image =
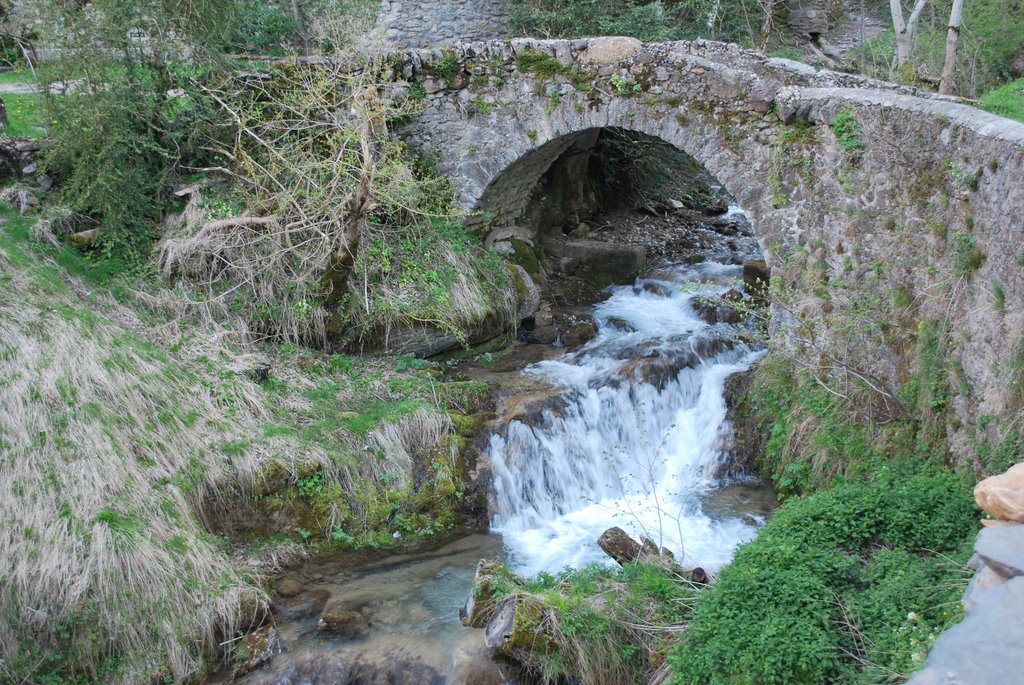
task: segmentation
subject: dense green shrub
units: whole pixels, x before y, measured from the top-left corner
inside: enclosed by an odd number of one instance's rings
[[[98,229],[97,241],[106,255],[134,261],[146,256],[166,199],[165,194],[181,163],[203,164],[203,159],[194,157],[202,148],[194,142],[206,132],[210,109],[194,83],[209,69],[211,51],[220,45],[232,7],[231,0],[204,0],[187,4],[166,0],[125,3],[115,0],[99,0],[80,6],[52,0],[42,0],[37,6],[52,33],[45,37],[61,56],[45,69],[49,141],[44,158],[45,168],[62,180],[63,202]],[[77,82],[77,87],[61,95],[61,83]],[[184,53],[191,56],[188,66],[181,64]]]
[[[265,2],[238,1],[233,23],[232,47],[242,51],[271,55],[285,54],[296,39],[300,27],[285,2],[272,0]]]
[[[882,673],[905,672],[914,668],[938,632],[957,618],[952,608],[963,586],[949,582],[950,567],[966,560],[977,516],[965,481],[951,473],[915,473],[911,467],[882,471],[875,480],[848,480],[812,496],[787,502],[762,530],[757,539],[741,548],[697,607],[682,640],[670,655],[674,683],[783,683],[876,682]]]
[[[753,0],[683,0],[614,2],[610,0],[513,0],[510,23],[513,31],[525,35],[544,37],[581,37],[607,35],[630,36],[649,42],[688,39],[699,37],[754,43],[757,38],[755,31],[760,23],[758,3]]]
[[[168,80],[144,64],[107,68],[108,80],[101,89],[79,91],[49,98],[47,112],[51,123],[44,161],[46,169],[60,178],[63,200],[76,212],[88,218],[99,230],[98,242],[106,256],[135,261],[146,257],[156,233],[156,225],[165,208],[167,189],[176,178],[178,163],[199,151],[195,142],[198,129],[210,121],[209,102],[196,92],[168,95]]]

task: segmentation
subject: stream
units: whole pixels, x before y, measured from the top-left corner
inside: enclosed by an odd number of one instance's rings
[[[560,405],[543,411],[530,425],[516,419],[493,434],[490,445],[496,507],[490,529],[503,537],[511,565],[526,576],[609,560],[595,543],[605,529],[618,525],[635,537],[643,535],[672,551],[686,565],[701,565],[713,571],[727,562],[737,544],[752,537],[761,521],[752,517],[712,515],[704,510],[701,503],[719,484],[728,454],[723,450],[725,407],[723,387],[726,376],[745,369],[761,353],[736,340],[737,326],[724,323],[708,324],[691,308],[697,298],[721,296],[742,274],[742,268],[709,262],[697,265],[664,267],[630,285],[611,288],[611,296],[594,307],[599,335],[574,352],[523,369],[562,389]]]
[[[529,574],[610,561],[595,542],[608,527],[620,526],[635,537],[645,535],[673,552],[684,565],[700,565],[712,572],[727,563],[738,544],[753,537],[774,506],[774,497],[765,485],[726,479],[728,433],[723,385],[727,375],[746,369],[762,352],[738,336],[745,324],[708,323],[693,309],[700,297],[717,297],[737,286],[743,267],[709,262],[695,265],[664,264],[630,285],[616,286],[591,310],[599,329],[595,338],[573,350],[547,349],[539,360],[508,374],[531,391],[493,427],[486,452],[493,472],[492,535],[469,535],[428,553],[397,555],[355,568],[325,558],[310,562],[293,574],[304,586],[301,596],[278,603],[275,624],[285,650],[268,665],[239,679],[253,685],[312,683],[455,683],[481,685],[506,681],[483,652],[481,631],[461,627],[457,613],[471,587],[476,561],[482,558],[504,558],[518,573]],[[368,628],[352,639],[323,636],[316,628],[323,606],[357,613]]]

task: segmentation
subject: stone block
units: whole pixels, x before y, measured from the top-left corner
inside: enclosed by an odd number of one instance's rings
[[[627,37],[602,37],[591,40],[586,50],[580,55],[579,60],[583,64],[606,65],[617,63],[633,56],[641,49],[643,44],[638,39]]]
[[[1012,521],[1024,522],[1024,462],[1014,466],[1004,473],[984,479],[977,484],[974,490],[974,496],[979,506],[994,518]]]

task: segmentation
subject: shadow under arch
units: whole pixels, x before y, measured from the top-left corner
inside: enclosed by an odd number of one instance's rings
[[[571,240],[579,250],[608,254],[590,244],[594,226],[603,222],[599,239],[607,245],[619,243],[643,246],[645,255],[636,256],[624,248],[618,265],[613,255],[600,261],[607,276],[627,281],[636,276],[647,257],[685,259],[708,258],[734,264],[750,258],[760,258],[761,251],[748,222],[739,210],[737,200],[707,168],[691,155],[665,139],[635,129],[617,126],[594,126],[557,137],[522,154],[491,180],[478,200],[469,224],[485,236],[488,245],[498,245],[537,279],[539,267],[533,262],[545,259],[545,248],[554,245],[557,254],[572,250]],[[642,217],[656,229],[650,239],[615,224],[630,223],[630,212]]]

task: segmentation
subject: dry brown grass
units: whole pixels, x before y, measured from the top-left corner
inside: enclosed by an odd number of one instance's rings
[[[176,682],[198,674],[226,640],[260,620],[266,599],[259,587],[262,573],[273,572],[302,552],[289,543],[267,549],[260,565],[234,553],[208,531],[209,509],[239,504],[259,489],[262,469],[272,461],[298,473],[298,464],[320,463],[325,474],[347,491],[370,470],[407,468],[411,451],[450,432],[450,421],[425,412],[374,430],[368,437],[387,457],[338,466],[320,448],[287,436],[255,440],[270,414],[263,391],[245,374],[263,356],[243,344],[244,331],[182,326],[177,320],[150,326],[137,312],[82,284],[15,241],[0,239],[0,521],[0,680],[35,683],[44,672],[67,678],[74,672],[104,682],[146,682],[169,673]],[[248,449],[228,452],[223,446],[245,440]]]

